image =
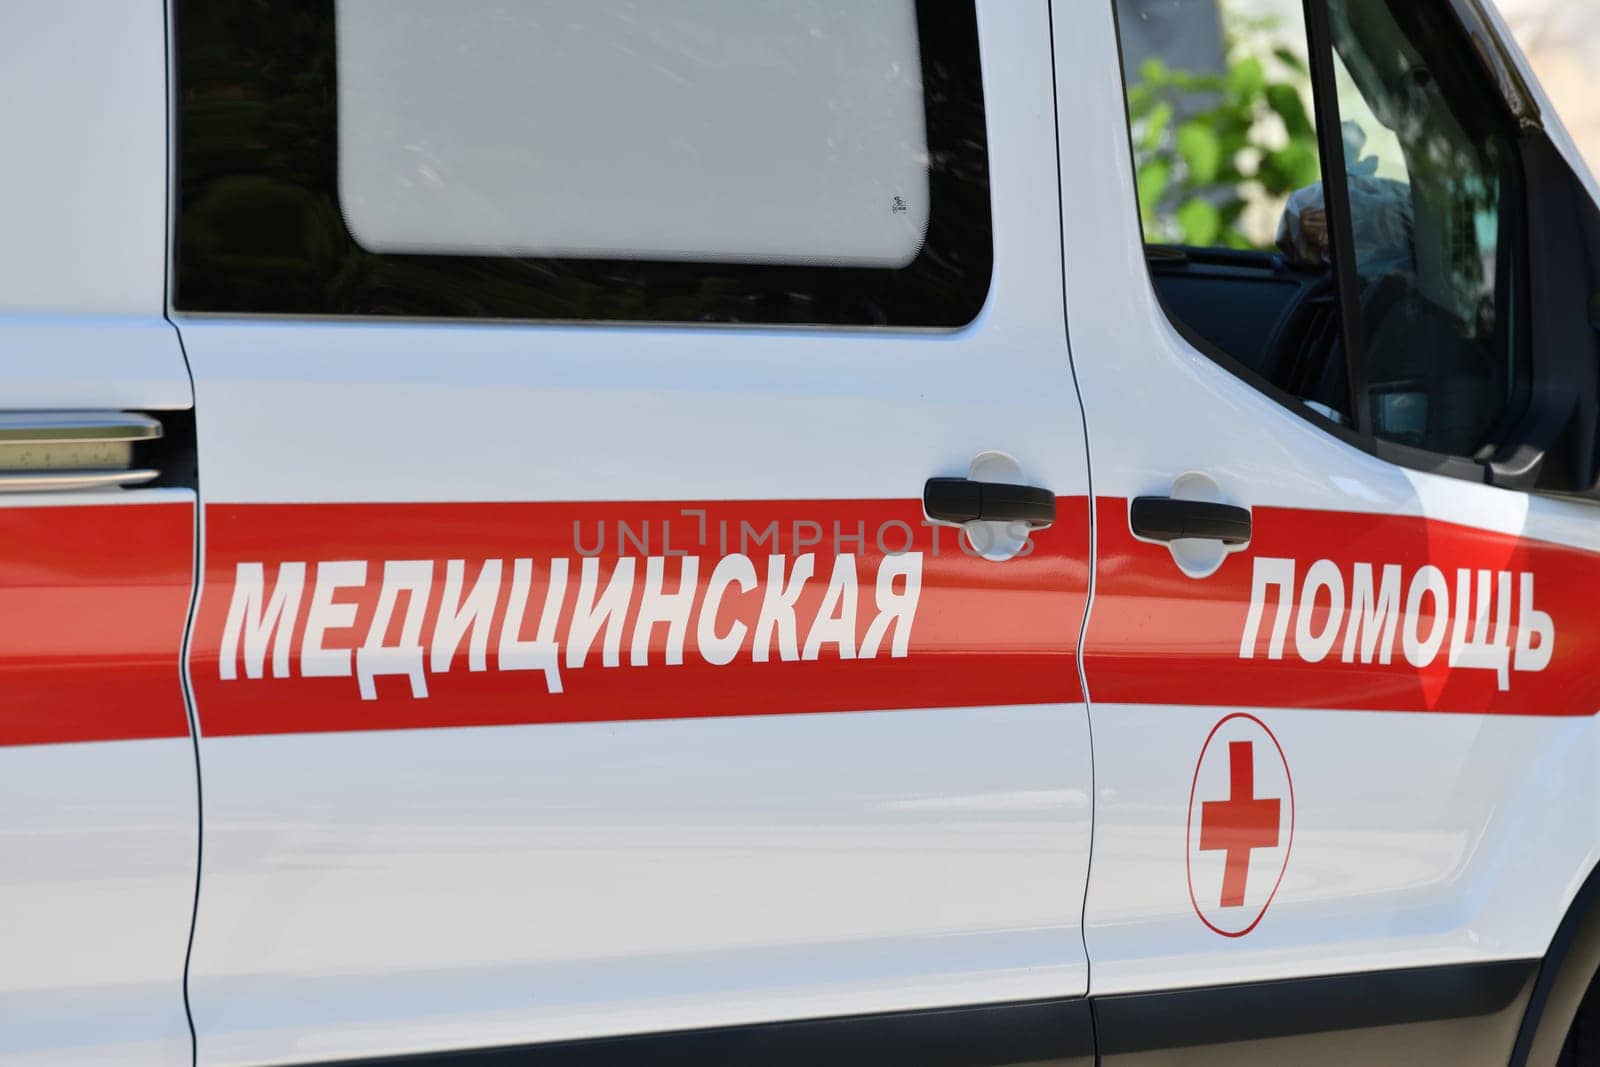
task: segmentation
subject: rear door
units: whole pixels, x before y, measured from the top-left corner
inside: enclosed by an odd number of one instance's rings
[[[1080,997],[1088,986],[1079,921],[1087,870],[1090,761],[1075,652],[1087,587],[1087,469],[1063,320],[1047,9],[1040,3],[669,3],[316,3],[291,20],[246,3],[176,5],[181,141],[174,308],[195,376],[203,467],[204,584],[191,655],[207,803],[205,865],[189,984],[201,1065],[294,1062]],[[992,1028],[971,1063],[1063,1055],[1062,1024]],[[972,484],[934,486],[932,521],[921,503],[930,478],[967,478],[1035,491],[991,495],[982,521],[954,530]]]
[[[0,586],[0,1064],[48,1067],[93,1063],[181,1067],[192,1062],[182,983],[196,877],[198,817],[194,755],[182,682],[181,653],[194,576],[195,526],[189,384],[178,336],[163,316],[167,121],[163,7],[159,0],[108,5],[85,0],[10,3],[0,18],[0,78],[6,163],[0,170]]]
[[[1125,0],[1084,13],[1085,36],[1124,44],[1133,153],[1102,169],[1063,166],[1069,203],[1103,207],[1066,216],[1069,307],[1095,462],[1097,578],[1084,655],[1096,745],[1096,857],[1085,919],[1105,1056],[1125,1063],[1153,1050],[1183,1048],[1203,1062],[1238,1062],[1248,1041],[1301,1037],[1291,1058],[1401,1056],[1412,1062],[1506,1062],[1535,966],[1595,855],[1594,586],[1600,543],[1593,506],[1570,498],[1593,484],[1594,338],[1583,322],[1586,262],[1574,245],[1581,209],[1516,77],[1491,78],[1492,39],[1442,7],[1359,0],[1253,5],[1168,5]],[[1108,54],[1062,40],[1066,77],[1109,84],[1121,76]],[[1067,118],[1068,140],[1112,139],[1125,115],[1109,105]],[[1248,1051],[1275,1059],[1286,1046],[1263,1043]]]

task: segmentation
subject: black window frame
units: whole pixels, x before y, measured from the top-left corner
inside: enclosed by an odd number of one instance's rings
[[[1324,432],[1361,451],[1401,467],[1477,483],[1546,491],[1537,481],[1538,471],[1527,472],[1517,461],[1531,439],[1544,439],[1559,434],[1567,414],[1553,411],[1541,379],[1549,374],[1533,325],[1535,301],[1530,241],[1539,216],[1535,161],[1547,148],[1540,112],[1472,0],[1450,0],[1443,14],[1458,39],[1451,44],[1476,57],[1475,74],[1484,80],[1486,94],[1495,98],[1513,139],[1514,163],[1519,172],[1517,195],[1505,195],[1503,202],[1519,232],[1519,240],[1500,249],[1511,256],[1510,286],[1515,295],[1517,389],[1499,423],[1511,431],[1470,457],[1437,452],[1388,441],[1372,433],[1364,331],[1360,328],[1359,281],[1353,256],[1337,252],[1353,246],[1353,224],[1341,140],[1331,132],[1340,129],[1332,34],[1326,0],[1301,0],[1305,21],[1316,127],[1333,257],[1352,426],[1331,419],[1202,336],[1171,309],[1151,270],[1146,273],[1158,305],[1179,335],[1206,358]],[[1128,85],[1118,0],[1108,0],[1113,8],[1125,111]],[[1125,121],[1131,160],[1136,164],[1131,125]]]
[[[929,148],[929,227],[918,256],[904,268],[565,258],[405,255],[370,253],[356,244],[337,207],[337,59],[332,0],[175,0],[172,18],[176,78],[173,310],[185,314],[304,316],[339,319],[401,319],[576,323],[854,327],[958,330],[978,319],[991,294],[994,254],[987,120],[976,0],[916,0]],[[288,230],[257,214],[218,205],[220,182],[236,189],[266,190],[316,237],[284,257],[258,251]]]

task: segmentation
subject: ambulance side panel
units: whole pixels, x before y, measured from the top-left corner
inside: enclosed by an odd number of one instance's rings
[[[188,984],[204,1067],[346,1059],[1081,998],[1087,988],[1080,915],[1088,869],[1090,749],[1074,654],[1088,589],[1089,496],[1083,430],[1065,345],[1047,10],[1042,3],[978,3],[991,190],[994,276],[972,322],[958,328],[546,324],[175,311],[197,384],[203,482],[204,578],[190,660],[207,797],[204,875]],[[1055,493],[1058,519],[1021,556],[993,563],[962,547],[960,531],[924,521],[923,484],[932,476],[964,477],[977,456],[1012,455],[1026,484]],[[938,1022],[950,1062],[1004,1063],[1090,1053],[1086,1016],[1046,1012],[1045,1042],[977,1053],[965,1015],[910,1017]]]
[[[0,495],[0,882],[0,1063],[38,1067],[99,1062],[155,1067],[180,1067],[192,1061],[182,982],[195,885],[199,821],[194,756],[181,677],[181,651],[194,574],[195,495],[187,487]],[[82,0],[8,4],[0,37],[0,99],[5,100],[4,164],[0,176],[0,407],[5,413],[186,409],[192,400],[177,334],[163,317],[167,144],[163,6],[158,0],[105,4]]]
[[[1056,6],[1056,69],[1061,99],[1062,177],[1069,319],[1095,469],[1097,578],[1084,652],[1096,757],[1096,832],[1085,929],[1101,1023],[1102,1053],[1121,1063],[1191,1043],[1219,1063],[1271,1058],[1395,1056],[1505,1062],[1538,963],[1599,853],[1597,624],[1591,597],[1600,580],[1600,514],[1591,503],[1516,492],[1399,466],[1343,442],[1212,361],[1174,327],[1152,288],[1141,236],[1112,3]],[[1445,632],[1436,663],[1409,667],[1401,642],[1423,638],[1438,621],[1397,612],[1394,663],[1386,672],[1351,664],[1342,626],[1325,650],[1330,584],[1307,591],[1310,579],[1340,579],[1345,613],[1361,566],[1400,566],[1404,592],[1422,567],[1437,567],[1457,599],[1457,571],[1492,573],[1489,591],[1517,588],[1523,615],[1500,602],[1502,655],[1455,663],[1447,648],[1492,631]],[[1204,786],[1202,755],[1213,729],[1245,713],[1279,745],[1291,781],[1256,793],[1293,807],[1287,833],[1252,854],[1247,907],[1218,908],[1217,884],[1196,877],[1204,864],[1221,880],[1222,855],[1198,848],[1202,803],[1228,797],[1226,777]],[[1168,547],[1134,535],[1129,520],[1134,498],[1178,496],[1182,477],[1210,478],[1222,502],[1252,509],[1253,540],[1207,577],[1188,577]],[[1360,1030],[1431,1021],[1413,1046],[1401,1030]],[[1316,1030],[1322,1045],[1271,1043]],[[1553,656],[1538,657],[1533,629],[1553,642]],[[1227,926],[1222,913],[1247,912],[1256,922]],[[1291,1006],[1321,998],[1325,1009],[1293,1014]]]

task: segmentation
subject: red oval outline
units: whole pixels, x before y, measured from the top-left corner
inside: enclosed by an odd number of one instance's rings
[[[1276,736],[1264,722],[1255,716],[1244,712],[1237,712],[1226,716],[1216,723],[1206,738],[1197,761],[1192,781],[1186,820],[1185,851],[1186,878],[1191,905],[1200,921],[1217,935],[1236,939],[1250,934],[1261,922],[1271,905],[1286,873],[1293,845],[1296,816],[1296,811],[1292,773],[1285,754]],[[1198,775],[1209,747],[1217,732],[1225,725],[1236,719],[1246,719],[1260,727],[1274,744],[1284,768],[1289,791],[1290,815],[1288,840],[1282,865],[1273,889],[1254,920],[1243,930],[1232,932],[1221,929],[1208,920],[1199,907],[1193,886],[1191,852],[1192,829],[1195,795],[1198,783]]]

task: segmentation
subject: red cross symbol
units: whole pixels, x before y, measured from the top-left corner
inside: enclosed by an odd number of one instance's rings
[[[1261,799],[1254,796],[1254,747],[1251,741],[1230,741],[1229,746],[1230,772],[1230,795],[1226,801],[1205,801],[1201,806],[1200,851],[1225,851],[1226,863],[1220,902],[1221,907],[1238,907],[1244,904],[1251,852],[1255,849],[1273,848],[1278,845],[1281,801],[1277,799]]]

